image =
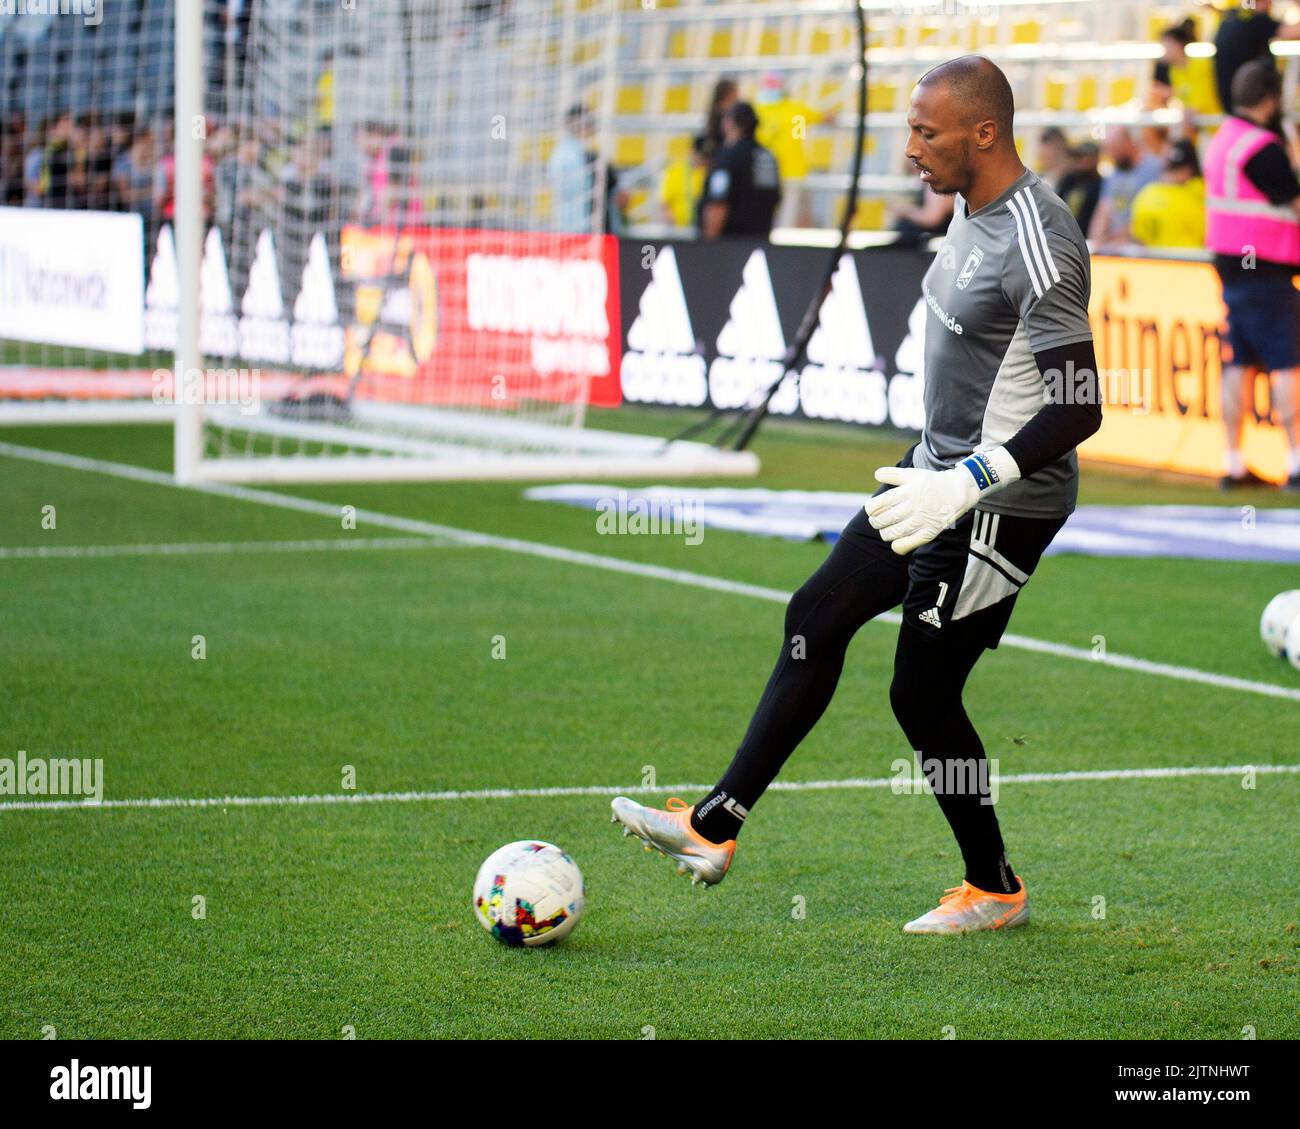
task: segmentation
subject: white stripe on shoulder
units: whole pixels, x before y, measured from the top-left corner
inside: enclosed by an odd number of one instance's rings
[[[1039,237],[1039,230],[1034,221],[1033,213],[1027,198],[1029,190],[1023,189],[1013,197],[1024,218],[1025,226],[1028,232],[1031,250],[1038,267],[1045,291],[1050,289],[1053,284],[1046,263],[1043,247]]]
[[[1047,238],[1047,234],[1043,225],[1040,212],[1033,194],[1026,189],[1025,194],[1030,204],[1034,220],[1038,229],[1047,263],[1055,282],[1060,282],[1060,277],[1051,254]]]
[[[1042,298],[1044,291],[1038,279],[1035,268],[1032,262],[1027,243],[1027,234],[1021,214],[1014,205],[1014,198],[1008,200],[1007,206],[1015,221],[1019,236],[1018,241],[1021,253],[1032,285],[1038,298]]]

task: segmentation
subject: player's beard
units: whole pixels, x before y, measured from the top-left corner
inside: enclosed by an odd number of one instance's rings
[[[972,160],[972,147],[969,141],[963,140],[962,147],[961,160],[953,176],[941,183],[937,184],[932,181],[929,185],[931,191],[940,196],[953,196],[960,192],[965,196],[968,192],[971,180]]]

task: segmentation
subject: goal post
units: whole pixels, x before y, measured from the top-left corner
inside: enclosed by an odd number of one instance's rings
[[[203,8],[183,2],[176,7],[175,223],[162,229],[150,255],[150,301],[162,304],[175,278],[175,474],[183,481],[273,482],[727,476],[757,473],[754,455],[585,427],[588,404],[617,404],[620,355],[616,241],[606,233],[607,178],[620,0],[557,0],[521,5],[465,0],[392,0],[380,6],[253,1],[240,86],[222,121],[204,115]],[[214,153],[224,197],[213,203]]]
[[[200,317],[200,273],[204,237],[202,189],[203,140],[207,133],[203,110],[204,59],[203,46],[203,5],[181,1],[175,13],[175,215],[174,232],[178,294],[173,388],[178,390],[174,426],[174,475],[179,482],[188,483],[200,477],[203,454],[203,406],[201,402],[188,403],[183,391],[190,374],[202,373],[199,343]]]

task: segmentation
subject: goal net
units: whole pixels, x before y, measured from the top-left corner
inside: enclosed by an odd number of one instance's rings
[[[55,15],[47,32],[30,25],[4,28],[0,67],[13,65],[29,91],[69,70],[67,128],[51,106],[39,126],[47,166],[45,195],[24,224],[56,207],[87,213],[86,232],[69,258],[103,247],[100,275],[113,274],[118,328],[131,324],[135,338],[112,338],[113,315],[83,343],[18,344],[1,397],[49,420],[174,416],[176,473],[185,480],[298,481],[753,473],[753,456],[588,427],[588,408],[619,403],[618,243],[607,233],[608,173],[621,0],[385,0],[380,4],[327,0],[137,0],[129,6],[108,1],[96,21]],[[150,139],[108,176],[112,193],[138,187],[136,216],[114,214],[48,155],[68,153],[72,168],[94,169],[97,135],[118,124]],[[117,278],[132,224],[145,253],[135,280]],[[9,41],[26,36],[21,68]]]

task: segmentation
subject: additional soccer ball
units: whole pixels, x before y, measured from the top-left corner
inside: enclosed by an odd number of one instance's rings
[[[1286,630],[1284,640],[1284,655],[1293,667],[1300,671],[1300,615],[1296,615]]]
[[[1266,607],[1260,620],[1260,633],[1262,641],[1272,654],[1280,656],[1285,654],[1285,634],[1292,621],[1300,616],[1300,588],[1283,592],[1273,598]]]
[[[509,844],[492,853],[481,866],[475,881],[473,897],[474,909],[480,924],[499,940],[513,946],[540,946],[562,939],[572,931],[583,912],[585,901],[585,885],[581,872],[570,856],[555,845],[541,841],[525,840]]]

